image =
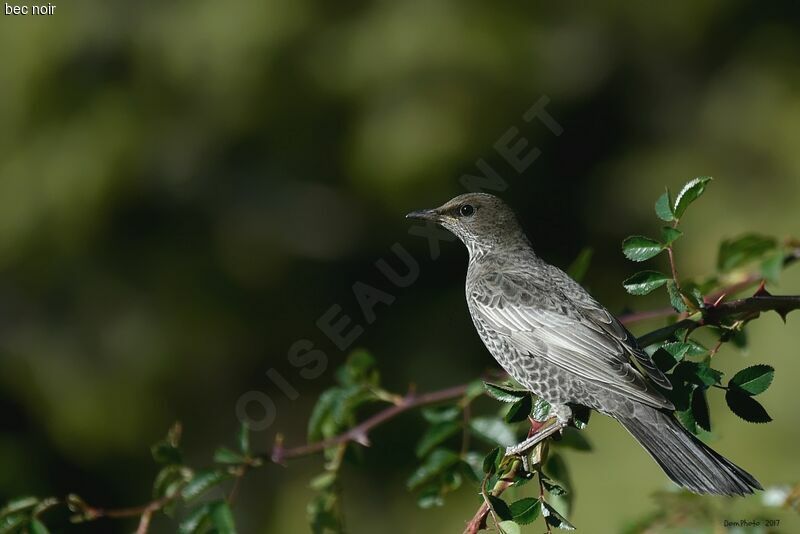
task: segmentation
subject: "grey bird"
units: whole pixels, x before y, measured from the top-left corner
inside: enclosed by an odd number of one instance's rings
[[[717,453],[686,430],[675,418],[673,405],[653,384],[668,390],[672,384],[639,346],[635,338],[612,314],[563,271],[539,258],[534,252],[513,211],[498,197],[481,193],[471,193],[456,197],[438,208],[413,212],[406,217],[435,222],[455,234],[467,247],[469,254],[466,294],[470,313],[480,338],[497,361],[517,382],[551,404],[554,422],[519,445],[508,449],[507,455],[521,454],[543,439],[560,431],[571,422],[573,406],[588,407],[618,420],[647,451],[675,483],[699,494],[744,495],[763,488],[754,477]]]

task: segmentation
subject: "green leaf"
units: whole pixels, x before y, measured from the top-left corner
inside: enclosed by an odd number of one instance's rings
[[[240,426],[239,430],[237,434],[237,443],[239,447],[240,452],[245,455],[249,455],[251,453],[250,444],[250,430],[246,422],[242,422]]]
[[[323,440],[323,426],[332,418],[332,413],[338,404],[343,401],[343,389],[338,387],[334,387],[323,392],[320,396],[311,413],[308,424],[308,439],[313,442]]]
[[[349,355],[344,366],[337,376],[341,384],[345,386],[359,385],[370,386],[377,386],[379,382],[379,375],[374,357],[367,351],[363,349],[357,349]]]
[[[688,308],[682,297],[679,289],[676,282],[672,279],[668,280],[666,285],[670,302],[670,303],[675,310],[680,313],[688,310]]]
[[[551,406],[548,402],[541,398],[537,398],[535,402],[533,407],[532,416],[536,421],[543,422],[547,420],[549,416],[551,410]]]
[[[533,403],[531,395],[529,394],[520,399],[511,406],[505,417],[505,421],[508,423],[515,423],[525,421],[527,420],[531,413]]]
[[[17,513],[4,516],[5,517],[0,518],[0,534],[7,534],[18,533],[20,528],[28,519],[27,514]]]
[[[2,509],[0,509],[0,518],[28,509],[34,508],[40,501],[37,497],[27,496],[26,497],[16,498],[6,503]]]
[[[573,422],[576,429],[581,430],[587,427],[591,416],[591,409],[584,406],[577,405],[572,407],[573,414]]]
[[[541,509],[541,513],[548,525],[552,527],[567,530],[575,530],[575,527],[571,524],[559,513],[551,506],[544,502],[542,502]]]
[[[735,414],[746,421],[754,423],[766,423],[772,420],[762,405],[750,396],[735,389],[735,387],[727,390],[725,398],[729,408]]]
[[[529,392],[504,385],[493,384],[485,381],[483,384],[486,391],[490,396],[502,402],[514,403],[527,396],[529,396]]]
[[[643,271],[635,274],[623,282],[623,285],[629,294],[638,295],[645,295],[664,285],[670,278],[660,272],[654,271]]]
[[[666,222],[670,222],[675,219],[672,206],[669,190],[667,189],[657,200],[655,204],[655,213],[660,219]]]
[[[42,523],[39,519],[33,518],[28,526],[29,530],[29,534],[49,534],[49,530],[44,523]]]
[[[630,260],[638,262],[644,261],[657,255],[664,250],[664,245],[653,239],[642,236],[630,236],[623,241],[622,248],[624,255]]]
[[[724,240],[720,244],[717,263],[718,270],[722,272],[728,272],[732,270],[745,265],[750,262],[761,258],[768,252],[772,251],[777,247],[777,243],[774,238],[755,234],[746,234],[736,238]]]
[[[698,387],[695,390],[692,396],[692,403],[691,405],[692,413],[697,424],[705,430],[710,432],[711,428],[709,410],[705,389]]]
[[[309,483],[309,487],[317,491],[323,491],[332,487],[335,482],[337,478],[337,473],[333,471],[325,472],[313,478]]]
[[[436,424],[428,428],[421,438],[416,448],[416,455],[421,458],[428,454],[434,448],[453,435],[457,433],[461,430],[461,423],[457,421],[449,421]]]
[[[729,383],[736,386],[737,388],[750,395],[757,395],[767,390],[773,381],[774,375],[774,368],[768,365],[760,364],[740,370],[732,377]]]
[[[692,203],[702,195],[706,186],[712,179],[711,177],[698,177],[688,182],[683,188],[676,198],[674,205],[673,211],[675,219],[680,219],[684,214],[689,205]]]
[[[663,226],[661,230],[661,234],[663,243],[668,246],[683,235],[683,232],[674,227],[668,226]]]
[[[562,496],[567,495],[568,491],[558,484],[555,483],[546,477],[542,477],[542,483],[546,490],[550,493],[556,496]]]
[[[695,357],[696,356],[700,356],[706,353],[707,349],[693,340],[688,340],[685,342],[672,342],[666,343],[661,347],[674,358],[676,362],[683,360],[685,356]]]
[[[436,486],[431,486],[424,490],[417,499],[417,504],[420,508],[425,509],[436,507],[440,507],[444,505],[444,499],[438,487]]]
[[[784,266],[784,252],[779,250],[778,252],[767,257],[761,264],[761,272],[763,277],[769,282],[773,284],[778,284],[782,270]]]
[[[510,509],[508,505],[502,498],[489,494],[488,499],[490,503],[493,510],[498,517],[503,520],[512,520],[512,514]]]
[[[230,476],[222,471],[215,470],[211,471],[200,471],[182,488],[181,495],[185,501],[189,501],[198,497],[210,489],[227,479]]]
[[[172,445],[166,441],[159,441],[151,447],[151,453],[153,458],[157,463],[164,464],[180,464],[184,461],[180,449]]]
[[[501,534],[521,534],[521,530],[518,524],[511,520],[507,520],[505,521],[501,521],[498,525],[499,530]]]
[[[513,430],[508,425],[498,418],[490,417],[478,417],[471,420],[469,425],[474,434],[488,442],[502,446],[507,447],[515,445],[517,441]]]
[[[213,458],[214,462],[222,464],[227,464],[238,465],[246,462],[246,457],[240,453],[232,450],[226,447],[219,447],[215,452]]]
[[[407,487],[410,489],[415,489],[428,482],[435,477],[444,473],[450,467],[460,462],[460,457],[453,452],[445,449],[436,449],[427,457],[422,465],[420,465],[407,481]]]
[[[155,479],[153,485],[153,499],[160,499],[164,497],[172,497],[186,480],[191,479],[191,472],[188,468],[178,465],[167,465],[160,470]]]
[[[487,475],[491,475],[495,473],[497,469],[502,458],[501,449],[498,447],[496,447],[487,454],[483,460],[483,472],[487,474]]]
[[[211,520],[217,534],[236,534],[235,521],[231,510],[229,504],[225,501],[220,500],[215,502],[210,505],[210,514]]]
[[[449,405],[435,408],[426,408],[422,410],[422,415],[425,420],[433,424],[457,420],[461,415],[462,409],[456,405]]]
[[[208,524],[210,508],[209,504],[205,504],[190,511],[190,513],[180,522],[178,529],[179,534],[193,534],[201,532],[202,527]]]
[[[686,410],[675,411],[675,414],[677,418],[686,429],[693,434],[697,435],[698,431],[698,427],[691,408]]]
[[[522,525],[530,524],[538,518],[541,510],[541,504],[539,500],[534,498],[529,497],[518,500],[510,505],[510,510],[514,521]]]
[[[590,247],[584,247],[570,265],[567,270],[567,274],[576,281],[580,283],[584,278],[588,270],[593,254],[593,249]]]

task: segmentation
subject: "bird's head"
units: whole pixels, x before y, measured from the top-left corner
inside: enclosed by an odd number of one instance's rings
[[[483,193],[469,193],[455,197],[438,208],[415,211],[405,216],[408,218],[435,222],[455,234],[467,247],[472,253],[478,250],[492,249],[498,246],[517,244],[521,241],[528,243],[514,213],[499,197]]]

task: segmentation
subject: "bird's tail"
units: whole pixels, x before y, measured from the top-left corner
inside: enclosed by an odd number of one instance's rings
[[[746,495],[763,488],[754,477],[707,446],[683,427],[672,414],[639,404],[636,408],[637,417],[616,417],[657,462],[671,480],[695,493],[702,494],[733,495]]]

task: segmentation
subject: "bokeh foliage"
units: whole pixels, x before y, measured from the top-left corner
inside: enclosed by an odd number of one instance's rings
[[[596,251],[585,283],[614,311],[661,302],[656,295],[627,301],[617,283],[635,273],[617,252],[620,240],[634,231],[657,236],[660,225],[650,225],[652,192],[698,174],[715,175],[715,192],[683,226],[681,273],[708,273],[718,260],[712,244],[748,233],[779,238],[800,234],[796,208],[800,200],[800,105],[796,3],[708,2],[656,5],[620,2],[571,7],[549,3],[236,1],[200,2],[63,3],[49,19],[0,17],[0,407],[0,497],[78,493],[94,504],[134,503],[149,492],[155,469],[142,444],[155,440],[177,418],[185,422],[187,457],[201,459],[236,429],[234,405],[243,391],[262,389],[276,401],[279,417],[273,428],[252,438],[266,446],[278,427],[299,443],[314,401],[344,357],[314,323],[333,302],[358,317],[349,289],[353,282],[373,276],[372,264],[398,239],[422,259],[428,253],[424,241],[407,235],[402,215],[411,208],[431,206],[461,191],[457,178],[483,156],[510,179],[509,201],[519,210],[541,256],[564,267],[589,243]],[[390,389],[400,391],[413,381],[426,390],[477,377],[491,362],[471,331],[458,281],[464,254],[451,245],[411,290],[403,292],[359,341],[375,354]],[[764,428],[742,429],[733,414],[712,421],[722,435],[736,432],[736,442],[722,445],[726,456],[744,457],[766,440],[773,451],[747,464],[768,483],[779,481],[799,439],[794,384],[779,377],[800,373],[789,332],[776,316],[752,325],[753,356],[731,357],[726,377],[746,366],[768,361],[779,373],[764,398],[774,422]],[[416,506],[402,487],[422,424],[409,418],[374,439],[394,442],[408,456],[365,454],[369,468],[395,483],[378,485],[354,475],[354,490],[370,498],[344,500],[369,528],[391,523],[410,533],[422,527],[402,522]],[[623,434],[598,418],[589,429],[601,459],[638,474],[632,486],[606,480],[600,487],[597,460],[566,452],[576,484],[588,493],[608,491],[628,494],[631,509],[654,509],[648,496],[663,480]],[[251,483],[241,498],[247,532],[301,531],[307,527],[300,510],[312,495],[305,482],[319,466],[301,465]],[[543,153],[529,170],[517,177],[491,147],[508,127],[515,126]],[[303,379],[286,360],[287,347],[308,337],[329,353],[330,371],[316,381]],[[556,138],[539,125],[523,126],[518,116],[543,94],[565,132]],[[574,519],[589,518],[602,530],[613,530],[633,515],[583,500]],[[475,502],[455,497],[446,509],[431,511],[421,526],[462,520]],[[291,402],[263,374],[274,366],[301,394]],[[796,288],[800,278],[790,270],[779,287]]]

